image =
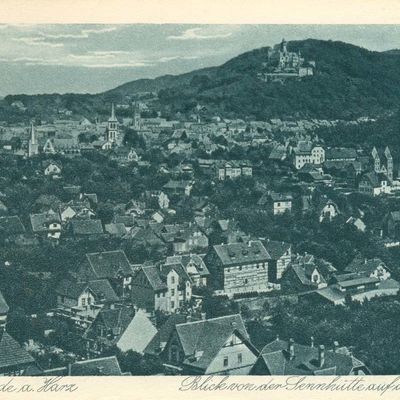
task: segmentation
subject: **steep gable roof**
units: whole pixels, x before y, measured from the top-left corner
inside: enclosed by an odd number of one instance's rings
[[[3,332],[0,339],[0,368],[15,367],[26,364],[31,364],[35,362],[33,358],[26,350],[21,347],[15,339],[10,336],[7,332]]]
[[[206,370],[209,365],[229,338],[234,334],[238,335],[246,341],[254,349],[248,340],[248,335],[240,314],[236,314],[227,316],[176,325],[176,331],[183,349],[185,356],[185,364],[204,370]]]
[[[71,376],[91,376],[95,375],[108,376],[119,376],[123,375],[121,371],[120,366],[116,357],[114,356],[107,357],[101,358],[75,362],[71,367]]]
[[[282,241],[275,241],[271,240],[267,239],[269,240],[263,241],[263,244],[267,251],[273,260],[276,260],[283,256],[290,248],[291,246],[290,244]]]
[[[96,253],[92,253],[86,254],[87,260],[92,271],[97,278],[115,278],[120,270],[124,275],[132,275],[132,269],[128,259],[125,254],[123,250],[115,250],[113,251],[108,251]]]
[[[153,355],[159,355],[163,348],[163,347],[168,341],[177,324],[181,324],[186,322],[186,316],[181,314],[171,314],[167,319],[147,346],[144,351],[146,354]]]

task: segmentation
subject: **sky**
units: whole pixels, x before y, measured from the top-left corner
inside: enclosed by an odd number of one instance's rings
[[[271,46],[279,42],[284,38],[289,41],[310,38],[328,40],[338,40],[361,46],[371,50],[382,51],[400,47],[400,25],[192,25],[174,24],[86,25],[7,25],[0,25],[0,96],[11,94],[65,93],[96,93],[113,88],[123,83],[141,78],[152,78],[167,74],[178,74],[205,67],[218,65],[246,51],[265,46]]]

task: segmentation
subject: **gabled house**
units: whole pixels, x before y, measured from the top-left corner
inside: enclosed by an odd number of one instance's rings
[[[354,357],[346,347],[339,348],[336,341],[332,349],[325,349],[324,345],[315,346],[312,339],[311,346],[295,343],[293,339],[286,341],[277,338],[262,349],[258,358],[254,366],[250,371],[250,375],[312,375],[316,376],[327,375],[343,376],[344,375],[367,375],[371,374],[369,370],[361,361]]]
[[[163,189],[167,194],[176,195],[186,196],[190,196],[191,192],[192,191],[194,182],[189,180],[170,180],[170,181],[166,183],[163,187]]]
[[[164,224],[158,234],[166,244],[171,244],[174,253],[182,254],[191,252],[195,250],[203,250],[207,248],[209,243],[207,237],[197,225],[193,223],[186,223],[182,224]]]
[[[102,309],[84,336],[87,344],[87,348],[91,354],[100,354],[106,350],[114,346],[118,347],[123,352],[132,351],[143,354],[145,349],[156,334],[157,330],[143,310],[134,310],[130,307],[126,306],[119,306],[119,307],[108,309]]]
[[[391,274],[390,270],[382,260],[378,258],[368,259],[363,258],[359,256],[354,258],[352,262],[348,265],[346,267],[344,272],[350,274],[356,274],[362,276],[373,277],[378,278],[381,280],[385,280],[390,278]]]
[[[267,210],[272,211],[273,215],[280,215],[286,212],[291,212],[292,208],[293,197],[291,194],[285,193],[267,192],[258,200],[257,204],[262,207],[267,207]]]
[[[80,201],[74,201],[72,200],[67,203],[63,204],[59,206],[60,217],[62,222],[66,222],[70,220],[75,218],[84,219],[89,219],[95,216],[95,213],[92,208],[88,200]]]
[[[141,308],[151,311],[158,310],[170,313],[176,312],[187,303],[191,301],[192,295],[192,282],[190,277],[180,262],[174,264],[144,265],[137,271],[132,280],[132,300],[134,304]]]
[[[289,264],[287,269],[283,274],[281,280],[281,287],[283,291],[293,291],[298,292],[327,287],[329,281],[331,277],[336,270],[331,264],[321,260],[317,260],[314,256],[307,254],[303,256],[298,256]]]
[[[74,280],[65,279],[60,282],[55,291],[57,298],[57,306],[64,308],[71,308],[75,307],[84,309],[85,308],[89,308],[93,305],[98,305],[113,304],[119,301],[119,298],[107,279],[101,279],[84,282],[78,282]]]
[[[74,324],[75,328],[79,331],[86,331],[103,307],[110,308],[120,300],[107,279],[92,280],[85,282],[81,282],[71,279],[65,279],[60,282],[55,291],[57,298],[57,306],[56,315],[60,318],[64,319]]]
[[[387,177],[384,174],[373,171],[365,174],[361,176],[358,188],[360,192],[373,196],[377,196],[381,194],[391,194],[391,187]]]
[[[131,265],[123,250],[115,250],[113,251],[107,251],[103,252],[86,254],[86,262],[83,263],[78,273],[80,280],[84,281],[100,279],[108,279],[119,297],[130,296],[130,288],[132,277],[134,273]]]
[[[205,264],[203,259],[205,255],[191,254],[186,255],[177,255],[171,256],[166,258],[165,265],[173,265],[180,262],[191,279],[194,286],[199,287],[203,286],[207,286],[207,280],[210,274]]]
[[[61,224],[61,220],[59,214],[51,210],[45,213],[35,214],[30,215],[31,226],[34,233],[42,237],[54,240],[58,240],[60,238],[62,229]]]
[[[187,316],[182,314],[174,314],[169,315],[165,321],[160,327],[157,332],[145,348],[144,353],[147,357],[158,358],[163,351],[172,334],[175,329],[175,325],[187,322]]]
[[[162,356],[167,373],[187,375],[247,375],[256,362],[259,352],[251,343],[240,314],[221,317],[192,322],[177,324],[163,351]]]

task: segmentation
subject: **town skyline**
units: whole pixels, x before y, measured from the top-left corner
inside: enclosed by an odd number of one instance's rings
[[[202,68],[220,65],[237,55],[256,48],[275,45],[284,37],[287,41],[311,38],[316,39],[342,41],[375,51],[385,51],[398,48],[400,33],[398,26],[388,25],[229,25],[148,24],[110,25],[52,25],[34,24],[32,25],[0,25],[0,35],[3,44],[0,50],[1,97],[9,94],[76,93],[98,93],[136,79],[151,78],[171,74],[176,75]]]

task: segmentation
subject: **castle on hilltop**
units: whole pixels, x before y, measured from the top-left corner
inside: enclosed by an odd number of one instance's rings
[[[268,51],[268,60],[262,64],[263,71],[257,74],[261,80],[268,81],[282,81],[288,78],[302,78],[308,76],[312,76],[314,73],[315,65],[315,61],[306,61],[299,51],[297,52],[290,52],[287,48],[287,43],[285,39],[282,39],[282,42]]]

